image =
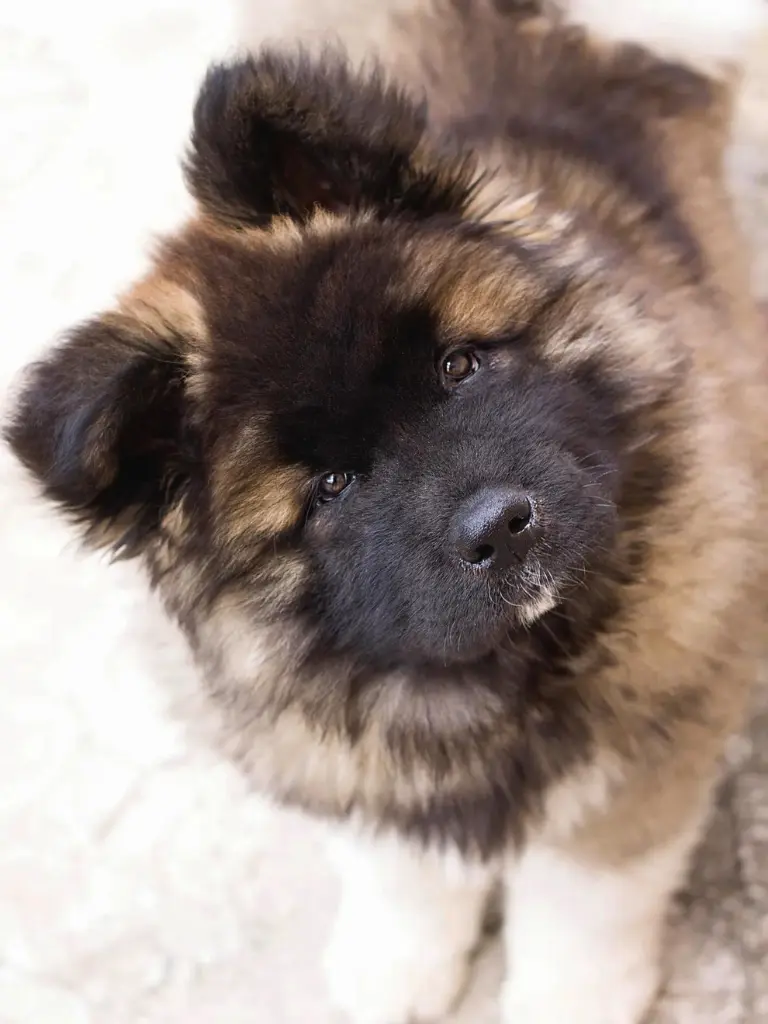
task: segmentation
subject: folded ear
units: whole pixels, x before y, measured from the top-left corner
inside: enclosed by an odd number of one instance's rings
[[[364,76],[352,72],[341,57],[330,55],[316,61],[303,54],[291,58],[270,52],[210,68],[196,103],[191,148],[185,167],[189,187],[206,209],[230,221],[256,223],[280,213],[303,219],[316,208],[339,210],[352,207],[373,208],[383,215],[400,212],[422,217],[448,212],[460,212],[473,192],[473,168],[466,157],[433,154],[426,141],[426,112],[374,71]]]
[[[85,526],[90,540],[125,554],[136,554],[156,525],[185,472],[182,454],[183,408],[183,373],[179,350],[169,340],[149,335],[123,314],[109,314],[78,327],[48,358],[30,368],[5,435],[13,451],[42,484],[46,495],[60,504]]]

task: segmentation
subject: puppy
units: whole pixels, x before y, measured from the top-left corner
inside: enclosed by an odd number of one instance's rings
[[[508,977],[502,999],[507,1024],[640,1024],[658,989],[663,918],[704,823],[724,741],[740,722],[764,644],[767,582],[768,381],[764,332],[749,294],[749,266],[728,203],[722,169],[735,81],[730,65],[763,9],[757,0],[691,5],[575,0],[567,11],[533,3],[438,0],[399,19],[398,85],[375,67],[354,71],[341,55],[265,52],[210,69],[197,102],[185,175],[199,208],[188,224],[159,244],[152,271],[104,314],[78,327],[28,375],[7,435],[11,445],[51,498],[81,525],[89,542],[138,559],[190,640],[217,740],[257,789],[340,825],[333,853],[343,876],[343,897],[327,960],[332,996],[357,1024],[409,1024],[440,1019],[460,995],[488,891],[502,877],[507,895]]]

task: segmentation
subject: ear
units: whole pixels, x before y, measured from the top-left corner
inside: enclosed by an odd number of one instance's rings
[[[401,212],[420,217],[462,210],[473,193],[473,166],[467,157],[433,154],[426,143],[426,112],[374,71],[365,76],[353,73],[342,58],[330,54],[316,61],[303,54],[289,58],[270,52],[210,68],[196,103],[191,148],[185,167],[189,187],[205,208],[228,221],[258,223],[280,213],[303,219],[317,207],[332,210],[366,207],[385,215]]]
[[[153,337],[122,314],[109,314],[78,327],[50,357],[30,368],[6,435],[12,450],[41,483],[47,496],[61,505],[85,526],[89,540],[127,555],[136,554],[158,523],[185,473],[182,455],[183,405],[183,375],[180,351],[169,340]]]

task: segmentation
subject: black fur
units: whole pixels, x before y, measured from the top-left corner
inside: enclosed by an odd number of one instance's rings
[[[317,206],[338,210],[364,205],[385,214],[405,213],[419,218],[461,210],[472,192],[472,161],[468,155],[436,161],[429,166],[414,166],[413,156],[426,142],[426,108],[418,107],[374,70],[365,81],[352,73],[343,59],[327,56],[321,77],[314,62],[305,57],[290,61],[269,52],[231,65],[215,65],[208,73],[195,108],[192,144],[186,167],[187,180],[194,195],[218,214],[237,223],[259,223],[278,213],[304,218]]]
[[[146,547],[146,538],[156,533],[164,510],[172,503],[182,482],[188,479],[192,462],[185,429],[184,373],[179,350],[171,342],[141,336],[130,322],[92,320],[73,331],[52,356],[29,369],[22,401],[6,431],[6,438],[22,462],[42,480],[47,496],[64,507],[88,531],[106,534],[116,553],[135,555]]]

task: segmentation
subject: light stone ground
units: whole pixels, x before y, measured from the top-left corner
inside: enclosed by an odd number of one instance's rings
[[[246,795],[232,771],[192,745],[169,714],[163,674],[184,672],[185,654],[174,635],[149,620],[154,610],[132,569],[80,556],[66,527],[42,506],[5,451],[0,449],[0,1024],[335,1024],[322,993],[318,957],[336,897],[314,825],[276,813]],[[67,324],[99,307],[142,266],[150,234],[175,223],[186,209],[176,164],[198,75],[209,57],[225,52],[230,36],[225,0],[13,1],[0,6],[0,307],[2,314],[0,385],[5,393],[17,370]],[[671,985],[656,1024],[759,1024],[768,1018],[768,711],[765,702],[731,752],[733,767],[670,940]],[[751,235],[759,244],[755,284],[768,296],[768,45],[758,51],[734,158],[734,175]],[[500,951],[491,945],[481,959],[474,988],[456,1022],[495,1024]],[[258,0],[273,18],[281,0]]]

